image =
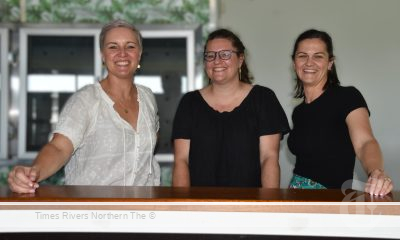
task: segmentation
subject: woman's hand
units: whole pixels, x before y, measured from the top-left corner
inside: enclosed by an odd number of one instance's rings
[[[370,171],[369,177],[367,183],[365,187],[365,192],[370,193],[368,194],[375,195],[384,196],[391,192],[393,188],[393,183],[391,179],[388,175],[385,174],[384,170],[380,169],[376,169],[371,172]]]
[[[8,175],[8,183],[11,190],[11,191],[19,193],[34,193],[35,191],[39,186],[39,185],[37,181],[39,177],[39,172],[35,167],[15,166],[10,172]]]

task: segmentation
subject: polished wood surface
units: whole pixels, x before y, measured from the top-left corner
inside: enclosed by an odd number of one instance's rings
[[[0,202],[28,202],[32,201],[41,202],[57,202],[61,201],[68,202],[133,202],[212,202],[216,201],[231,202],[328,202],[400,202],[400,192],[394,192],[385,197],[373,196],[362,192],[351,190],[347,190],[343,192],[339,189],[317,190],[283,189],[241,188],[198,187],[185,188],[181,187],[133,187],[111,186],[42,186],[33,194],[19,194],[11,192],[8,187],[4,186],[0,188]]]
[[[65,209],[76,209],[141,210],[184,211],[204,211],[269,212],[312,213],[340,213],[400,215],[400,192],[394,192],[384,197],[375,197],[359,191],[349,190],[342,192],[342,190],[309,190],[287,189],[240,188],[194,187],[188,188],[166,187],[129,187],[107,186],[42,186],[33,194],[21,194],[13,193],[6,187],[0,187],[0,209],[36,209],[40,203],[50,203],[46,205],[40,205],[40,209]],[[1,204],[7,201],[8,205]]]

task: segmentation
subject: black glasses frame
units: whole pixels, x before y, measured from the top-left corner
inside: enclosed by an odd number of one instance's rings
[[[215,60],[217,55],[218,55],[219,58],[223,60],[227,60],[231,59],[232,55],[232,53],[234,53],[238,54],[238,52],[233,50],[221,50],[217,52],[216,51],[212,51],[204,52],[204,54],[203,59],[208,62],[211,62]]]

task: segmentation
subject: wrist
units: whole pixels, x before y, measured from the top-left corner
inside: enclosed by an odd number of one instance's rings
[[[381,168],[376,168],[368,172],[368,177],[370,177],[373,172],[378,171],[381,173],[382,173],[385,171]]]

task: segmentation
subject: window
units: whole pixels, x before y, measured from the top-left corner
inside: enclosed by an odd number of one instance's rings
[[[19,107],[20,113],[18,143],[19,141],[18,154],[19,158],[34,158],[43,145],[47,143],[49,139],[49,135],[53,129],[63,106],[69,97],[77,90],[87,84],[93,83],[101,77],[101,61],[98,43],[98,37],[100,30],[97,28],[86,29],[80,28],[21,28],[20,31],[20,92]]]
[[[143,36],[143,52],[141,62],[141,67],[135,78],[135,82],[150,87],[155,95],[158,107],[160,119],[160,140],[158,144],[156,159],[160,162],[172,162],[173,158],[173,151],[171,141],[172,124],[176,109],[183,94],[188,91],[193,90],[202,86],[202,80],[200,68],[202,68],[202,63],[199,45],[201,36],[198,28],[189,28],[185,29],[173,28],[172,29],[164,28],[165,29],[152,30],[140,29]]]

